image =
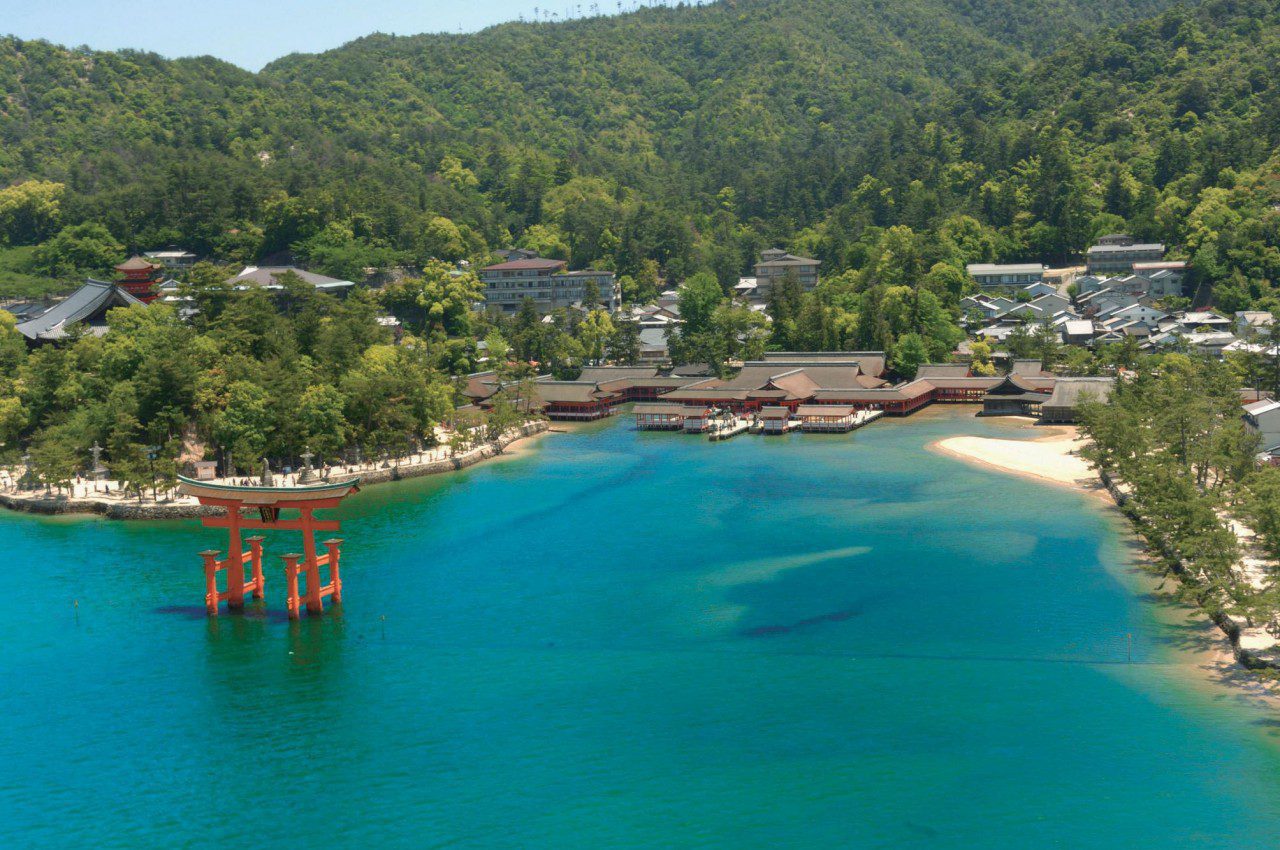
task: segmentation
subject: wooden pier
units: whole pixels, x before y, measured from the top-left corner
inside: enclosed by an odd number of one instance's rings
[[[735,417],[731,420],[714,420],[708,432],[710,441],[727,440],[739,434],[747,432],[750,426],[750,422],[742,418]]]

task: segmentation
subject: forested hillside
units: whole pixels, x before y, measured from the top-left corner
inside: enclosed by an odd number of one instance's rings
[[[256,76],[212,59],[168,61],[149,54],[70,51],[39,42],[0,41],[0,182],[39,177],[67,185],[58,224],[96,220],[129,248],[176,242],[238,260],[289,248],[336,224],[316,253],[332,266],[477,255],[518,237],[586,263],[603,260],[632,275],[652,274],[652,262],[676,277],[713,264],[725,279],[762,244],[787,240],[848,197],[866,172],[888,167],[889,148],[986,67],[1021,68],[1064,36],[1156,11],[1160,0],[1115,5],[1097,0],[845,2],[833,0],[755,0],[549,24],[509,24],[470,36],[370,37],[322,55],[288,57]],[[17,242],[46,237],[44,232],[11,234]]]

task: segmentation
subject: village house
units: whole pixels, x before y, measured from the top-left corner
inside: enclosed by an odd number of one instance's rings
[[[1060,332],[1063,343],[1070,345],[1087,346],[1092,342],[1096,334],[1093,322],[1087,319],[1074,319],[1061,323]]]
[[[640,352],[639,357],[642,362],[651,363],[664,362],[668,360],[670,356],[669,338],[670,330],[666,327],[641,327],[639,331]]]
[[[1109,311],[1099,317],[1109,322],[1118,322],[1122,324],[1133,322],[1140,322],[1146,325],[1152,330],[1157,329],[1161,322],[1169,318],[1170,314],[1142,303],[1136,303]]]
[[[1081,275],[1075,279],[1074,284],[1075,290],[1075,294],[1077,298],[1098,290],[1109,287],[1111,278],[1103,276],[1087,275]]]
[[[1269,453],[1280,446],[1280,401],[1269,398],[1243,405],[1243,421],[1247,430],[1259,438],[1259,451]]]
[[[1109,288],[1104,288],[1090,293],[1077,299],[1077,309],[1083,317],[1092,317],[1106,315],[1119,309],[1140,303],[1140,296],[1128,293],[1118,292]]]
[[[500,258],[504,262],[529,259],[536,259],[538,255],[537,251],[515,247],[511,247],[493,251],[494,255]]]
[[[758,287],[757,279],[753,277],[740,277],[738,283],[733,287],[733,292],[736,297],[749,301],[754,298]]]
[[[1058,288],[1045,282],[1037,282],[1026,286],[1019,291],[1029,298],[1033,299],[1048,295],[1058,295]]]
[[[1050,316],[1063,311],[1071,310],[1072,306],[1069,299],[1055,292],[1037,296],[1027,303],[1040,309]]]
[[[1274,324],[1274,317],[1270,312],[1262,311],[1237,311],[1234,313],[1236,334],[1241,337],[1251,337],[1267,333]]]
[[[1215,332],[1231,332],[1233,321],[1214,312],[1213,311],[1190,311],[1176,315],[1180,327],[1185,331],[1192,332],[1203,329]]]
[[[1012,299],[999,296],[994,297],[979,293],[973,296],[967,296],[959,302],[962,312],[976,314],[984,320],[991,320],[1017,306],[1019,302]]]
[[[1048,317],[1044,309],[1032,303],[1020,303],[995,318],[999,321],[1006,321],[1015,320],[1035,322],[1041,322]]]

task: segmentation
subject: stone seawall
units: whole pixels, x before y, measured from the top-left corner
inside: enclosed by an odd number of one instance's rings
[[[1194,585],[1194,575],[1182,558],[1172,551],[1164,541],[1156,538],[1135,511],[1127,505],[1129,497],[1115,477],[1105,470],[1099,472],[1100,479],[1119,507],[1148,545],[1168,563],[1181,582]],[[1242,626],[1224,611],[1212,611],[1200,608],[1227,638],[1236,661],[1250,670],[1280,670],[1280,666],[1270,659],[1261,657],[1252,651],[1241,646]]]
[[[401,480],[455,471],[471,466],[499,455],[507,446],[516,441],[548,430],[549,424],[545,421],[529,422],[497,440],[498,445],[487,443],[455,457],[429,463],[410,466],[394,466],[384,469],[369,470],[361,473],[361,485]]]
[[[111,519],[132,520],[173,520],[219,515],[223,509],[192,504],[157,504],[153,502],[131,502],[62,497],[0,495],[0,506],[16,511],[49,515],[72,514],[97,514]],[[498,439],[497,444],[487,443],[455,457],[425,464],[370,470],[361,473],[361,486],[456,471],[500,455],[512,442],[549,430],[547,421],[529,422]]]
[[[0,505],[11,510],[30,513],[51,515],[68,514],[97,514],[113,519],[132,519],[147,520],[180,519],[217,515],[221,509],[192,504],[178,505],[172,504],[132,503],[61,497],[29,497],[0,494]]]

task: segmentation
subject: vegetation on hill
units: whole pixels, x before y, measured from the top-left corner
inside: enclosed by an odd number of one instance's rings
[[[0,107],[0,182],[42,177],[68,186],[63,212],[68,222],[99,221],[131,249],[177,243],[227,259],[249,259],[319,239],[300,253],[324,266],[335,253],[370,264],[477,256],[515,239],[569,253],[576,264],[604,264],[645,282],[658,270],[679,279],[710,266],[723,281],[746,268],[760,246],[787,241],[846,199],[885,154],[885,145],[990,63],[1019,67],[1055,38],[1157,10],[1158,0],[1120,5],[1090,0],[865,3],[753,0],[545,25],[512,23],[469,36],[370,37],[322,55],[287,57],[256,76],[211,59],[167,61],[149,54],[70,51],[39,42],[0,40],[0,86],[11,95]]]

